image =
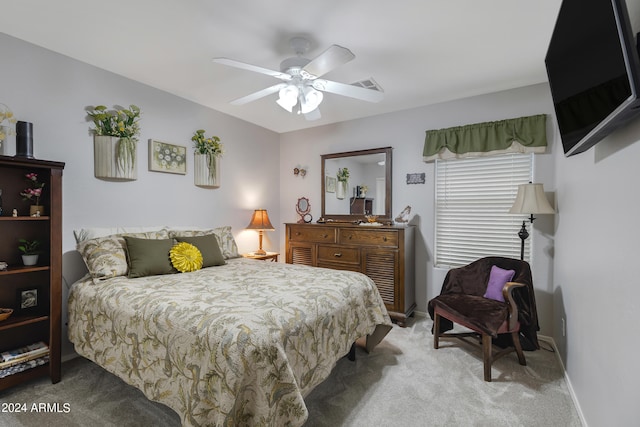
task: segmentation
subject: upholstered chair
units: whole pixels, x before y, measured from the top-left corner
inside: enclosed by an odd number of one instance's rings
[[[433,320],[434,348],[438,349],[440,339],[449,338],[459,338],[468,342],[469,337],[481,338],[484,368],[484,381],[491,381],[491,366],[494,361],[515,349],[520,365],[526,365],[523,347],[527,350],[535,350],[539,348],[537,333],[539,329],[531,271],[528,262],[502,257],[485,257],[459,268],[451,269],[446,276],[439,296],[429,301],[428,310]],[[454,322],[470,330],[470,332],[446,332],[452,329]],[[504,349],[494,352],[494,344]]]

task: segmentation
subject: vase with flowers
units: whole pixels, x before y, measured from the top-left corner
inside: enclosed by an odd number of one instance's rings
[[[45,210],[43,205],[40,205],[40,198],[42,194],[45,183],[38,181],[38,175],[35,173],[27,173],[25,177],[29,185],[29,187],[23,190],[20,194],[23,198],[23,200],[29,200],[35,203],[30,206],[30,216],[34,216],[38,217],[45,214]]]
[[[112,111],[103,105],[88,108],[88,114],[95,126],[92,130],[94,134],[94,173],[97,178],[120,180],[137,180],[137,163],[136,158],[137,144],[140,131],[139,123],[141,111],[139,107],[132,105],[127,108],[115,107]]]
[[[195,132],[191,139],[194,143],[195,152],[194,153],[194,182],[196,186],[215,188],[220,187],[220,171],[219,158],[224,154],[223,146],[218,136],[214,136],[207,138],[205,135],[205,130],[200,129]]]
[[[13,125],[17,122],[13,114],[13,113],[7,105],[0,103],[0,155],[7,155],[7,143],[8,137],[14,133]]]
[[[338,169],[337,176],[338,184],[336,188],[336,197],[339,199],[344,199],[348,189],[348,184],[349,172],[348,168],[345,167]]]

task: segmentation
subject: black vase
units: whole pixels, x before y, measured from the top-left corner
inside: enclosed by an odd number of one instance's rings
[[[33,124],[29,122],[18,121],[16,125],[16,157],[34,158],[33,153]]]

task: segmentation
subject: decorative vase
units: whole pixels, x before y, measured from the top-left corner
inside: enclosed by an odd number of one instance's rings
[[[196,152],[194,155],[194,182],[196,186],[207,188],[220,188],[220,164],[218,156],[207,154],[201,154]]]
[[[111,180],[131,181],[137,179],[137,142],[127,138],[121,138],[110,136],[94,135],[94,174],[96,178]]]
[[[5,126],[0,126],[0,155],[8,155],[8,138],[10,134],[11,136],[11,130],[9,127]]]
[[[36,255],[22,255],[23,264],[26,266],[32,266],[37,264],[39,255],[35,254]]]
[[[45,214],[45,210],[43,205],[31,205],[30,208],[30,215],[31,217],[38,216],[44,216]]]
[[[347,189],[348,185],[347,181],[338,181],[336,188],[336,195],[337,199],[344,199],[347,192]]]

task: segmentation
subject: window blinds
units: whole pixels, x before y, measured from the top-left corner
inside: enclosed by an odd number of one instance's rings
[[[516,197],[518,185],[532,181],[533,154],[509,154],[497,156],[462,159],[436,160],[436,215],[435,262],[438,267],[453,267],[465,265],[483,256],[501,256],[519,259],[521,242],[517,234],[528,215],[514,215],[508,213]],[[525,260],[529,261],[531,237],[525,241]]]

